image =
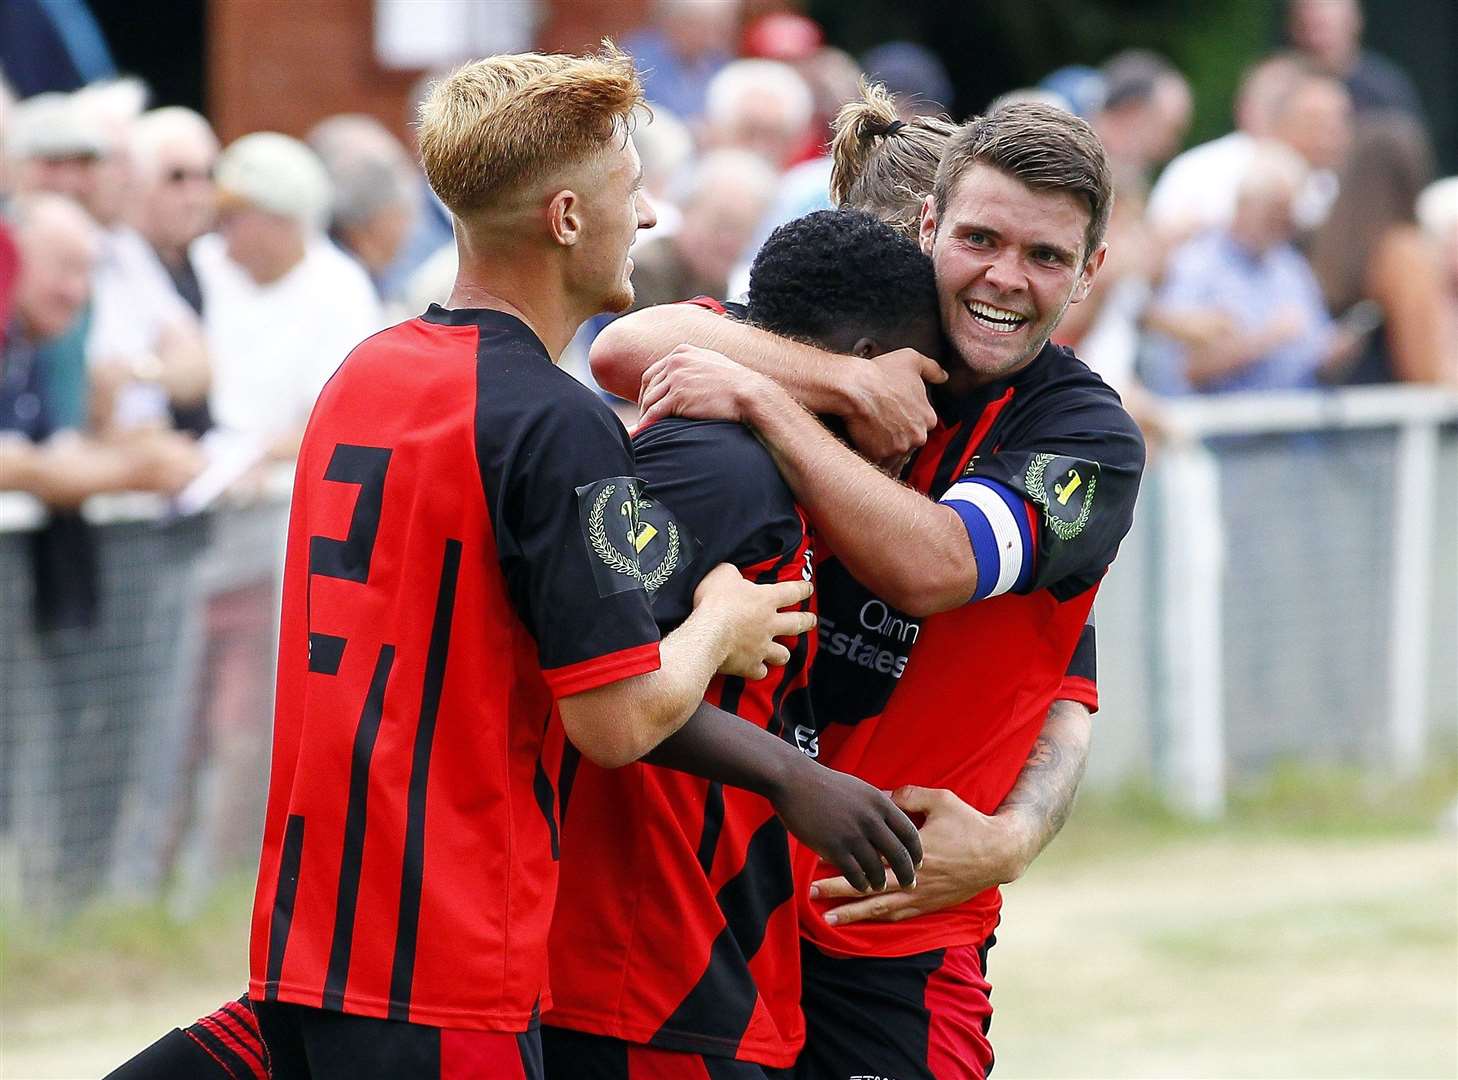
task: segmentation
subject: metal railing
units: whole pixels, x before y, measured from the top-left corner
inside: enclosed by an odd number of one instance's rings
[[[1089,784],[1152,778],[1174,804],[1201,816],[1221,814],[1229,786],[1288,759],[1350,762],[1404,776],[1420,768],[1435,745],[1453,745],[1458,731],[1458,395],[1409,387],[1285,395],[1244,395],[1171,402],[1169,434],[1154,448],[1136,522],[1097,600],[1101,698]],[[287,515],[288,475],[259,497],[182,518],[161,499],[135,495],[98,497],[87,505],[98,599],[93,624],[42,629],[37,619],[34,570],[48,515],[29,498],[0,494],[0,904],[61,911],[91,896],[168,898],[183,907],[203,895],[224,869],[244,869],[255,860],[266,785],[279,576]]]
[[[1104,714],[1113,731],[1113,760],[1094,758],[1096,783],[1148,771],[1173,803],[1203,817],[1222,813],[1230,783],[1284,760],[1342,761],[1408,778],[1421,768],[1436,745],[1452,747],[1458,726],[1458,585],[1458,394],[1408,386],[1315,392],[1225,395],[1168,402],[1169,434],[1152,455],[1136,526],[1097,603]]]

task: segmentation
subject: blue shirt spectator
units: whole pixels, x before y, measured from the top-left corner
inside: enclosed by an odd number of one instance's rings
[[[707,85],[716,73],[733,59],[732,43],[738,17],[738,3],[701,4],[688,0],[661,0],[656,6],[652,24],[628,36],[623,43],[624,49],[632,55],[643,82],[645,95],[650,105],[662,105],[687,121],[699,117],[705,109]]]
[[[1331,338],[1331,321],[1323,305],[1320,289],[1306,259],[1288,242],[1260,252],[1244,248],[1228,231],[1218,230],[1199,235],[1174,253],[1156,303],[1170,315],[1213,310],[1227,316],[1241,335],[1255,338],[1268,334],[1272,346],[1229,373],[1201,381],[1192,377],[1187,363],[1188,349],[1172,341],[1160,342],[1152,352],[1149,376],[1151,388],[1165,394],[1314,387]]]
[[[1340,346],[1318,283],[1308,262],[1293,246],[1292,206],[1307,173],[1303,162],[1285,147],[1266,145],[1259,148],[1239,189],[1235,216],[1230,226],[1200,234],[1172,253],[1148,319],[1153,331],[1144,372],[1149,388],[1164,394],[1286,389],[1316,386],[1318,373]]]

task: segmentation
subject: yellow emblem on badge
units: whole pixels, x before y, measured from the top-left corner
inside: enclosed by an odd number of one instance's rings
[[[608,483],[595,498],[588,516],[589,540],[595,553],[611,570],[640,582],[648,592],[653,593],[667,581],[679,564],[680,554],[680,540],[677,526],[671,519],[666,522],[666,542],[663,556],[653,571],[646,570],[636,558],[658,534],[658,528],[639,517],[639,510],[654,508],[654,502],[641,496],[628,484],[625,498],[619,505],[619,515],[628,519],[625,538],[634,557],[629,557],[611,541],[606,530],[605,511],[617,490],[616,485]]]
[[[1053,489],[1060,505],[1066,506],[1071,496],[1082,485],[1082,479],[1075,469],[1069,469],[1067,475],[1071,479],[1065,484],[1055,484]]]

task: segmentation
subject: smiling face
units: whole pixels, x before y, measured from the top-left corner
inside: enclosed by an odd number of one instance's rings
[[[1038,191],[994,167],[978,164],[967,169],[949,193],[944,211],[939,217],[933,197],[924,204],[920,235],[922,249],[933,258],[942,320],[948,338],[975,386],[1008,376],[1028,364],[1047,342],[1069,304],[1084,299],[1104,258],[1104,244],[1090,255],[1083,253],[1090,212],[1079,197],[1064,191]]]

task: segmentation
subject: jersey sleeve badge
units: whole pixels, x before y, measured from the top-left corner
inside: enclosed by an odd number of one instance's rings
[[[581,525],[599,594],[605,597],[639,587],[652,596],[692,562],[694,544],[691,536],[666,506],[645,494],[642,482],[634,477],[611,477],[576,489]]]
[[[1042,512],[1048,527],[1061,541],[1068,542],[1079,536],[1088,524],[1093,508],[1100,472],[1099,464],[1070,457],[1035,452],[1029,460],[1023,479],[1023,490]]]

